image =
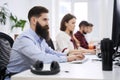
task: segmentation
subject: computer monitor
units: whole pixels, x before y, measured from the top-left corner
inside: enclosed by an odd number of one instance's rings
[[[113,21],[112,32],[112,36],[113,44],[115,51],[114,52],[113,59],[119,58],[118,59],[118,60],[116,64],[117,65],[119,65],[120,67],[120,52],[118,52],[118,50],[120,47],[120,0],[114,0],[114,4],[113,13]]]
[[[112,38],[114,47],[116,47],[118,44],[118,40],[120,33],[120,0],[114,0],[114,4],[113,17],[113,24],[112,28],[113,26],[112,31]]]

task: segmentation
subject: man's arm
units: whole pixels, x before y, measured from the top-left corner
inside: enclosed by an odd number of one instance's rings
[[[18,43],[20,44],[20,46],[18,50],[24,55],[29,58],[33,61],[34,61],[34,62],[38,60],[43,61],[46,63],[53,62],[51,61],[65,62],[67,61],[67,57],[65,56],[57,56],[54,54],[49,54],[44,52],[46,51],[40,50],[42,49],[38,46],[36,45],[38,44],[33,43],[35,42],[28,38],[21,38]]]

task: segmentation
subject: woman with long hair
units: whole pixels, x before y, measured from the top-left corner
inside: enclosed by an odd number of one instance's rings
[[[66,14],[63,18],[61,22],[60,29],[61,31],[57,34],[56,38],[57,50],[63,52],[64,52],[64,53],[69,55],[70,54],[79,54],[83,52],[84,51],[78,50],[78,45],[79,45],[77,41],[78,40],[74,38],[76,37],[73,36],[74,27],[75,29],[76,17],[74,15],[70,14]]]

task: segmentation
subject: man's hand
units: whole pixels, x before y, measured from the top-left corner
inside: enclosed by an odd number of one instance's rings
[[[85,56],[81,53],[82,54],[72,55],[67,56],[67,61],[69,62],[77,60],[81,60],[85,58]]]

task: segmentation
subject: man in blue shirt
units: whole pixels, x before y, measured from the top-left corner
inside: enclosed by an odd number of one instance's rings
[[[18,36],[13,45],[10,58],[10,61],[7,67],[8,72],[11,73],[18,73],[25,70],[30,69],[30,66],[34,64],[37,60],[43,61],[45,63],[49,63],[53,61],[64,62],[83,59],[84,57],[85,56],[81,54],[75,55],[70,55],[68,56],[62,53],[54,51],[54,50],[49,47],[45,41],[45,39],[48,39],[49,32],[48,29],[49,29],[48,24],[48,9],[44,8],[46,7],[38,6],[36,6],[34,7],[30,10],[28,14],[28,18],[30,23],[30,28],[22,33],[22,34]]]

